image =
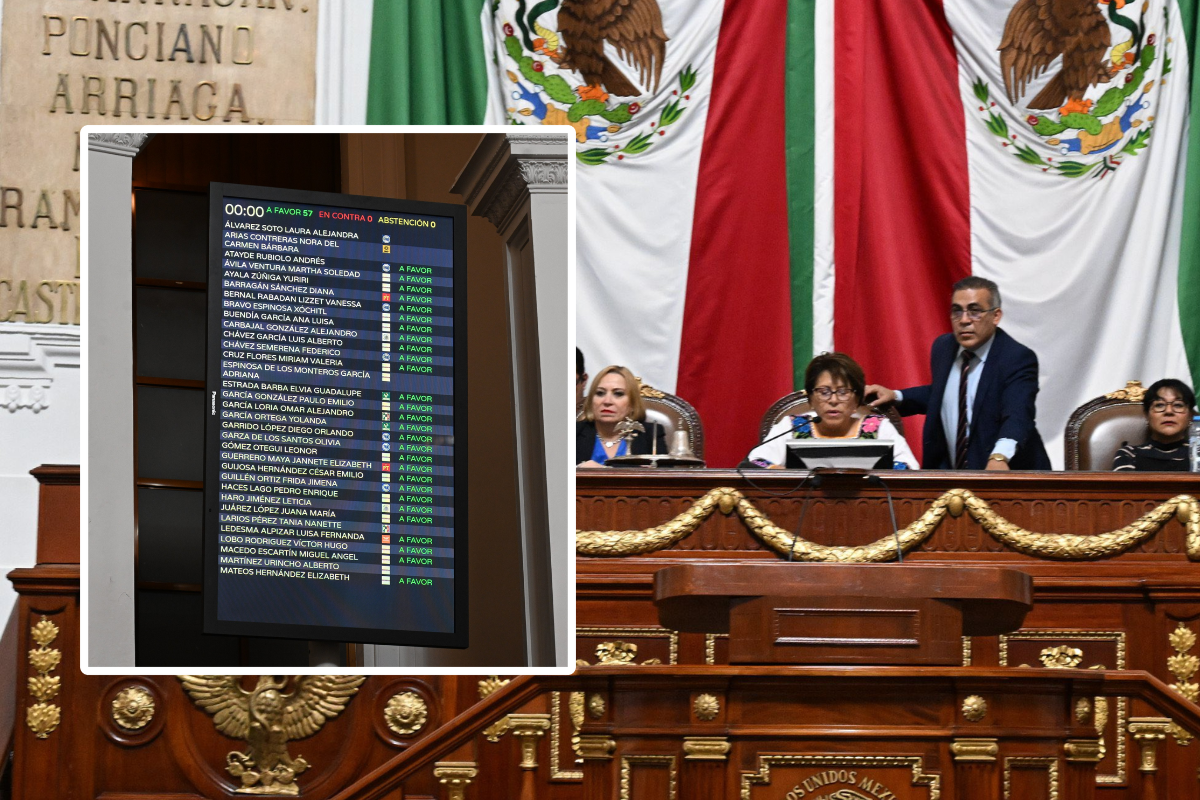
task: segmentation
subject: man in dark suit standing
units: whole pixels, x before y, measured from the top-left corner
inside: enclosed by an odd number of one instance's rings
[[[867,396],[874,394],[873,406],[894,402],[902,415],[927,414],[923,436],[923,469],[1048,469],[1052,468],[1035,423],[1038,386],[1038,364],[1036,354],[997,327],[1003,315],[999,287],[989,279],[973,276],[958,281],[953,288],[950,316],[953,333],[940,336],[931,349],[932,384],[895,391],[874,384],[866,387]]]

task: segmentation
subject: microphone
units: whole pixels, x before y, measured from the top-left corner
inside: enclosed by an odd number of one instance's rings
[[[884,488],[887,496],[890,519],[894,538],[897,557],[897,562],[902,564],[903,558],[903,554],[899,538],[893,500],[890,490],[879,474],[868,474],[863,477],[869,484],[878,485]]]
[[[823,476],[817,472],[824,468],[818,467],[810,471],[810,485],[802,504],[802,508],[791,548],[789,549],[788,560],[789,563],[793,562],[795,549],[800,537],[803,523],[811,497],[813,490],[820,487],[823,481]]]
[[[762,445],[792,434],[794,429],[790,424],[787,429],[782,432],[767,438],[755,445],[754,449]],[[744,468],[760,469],[761,467],[749,460],[748,456],[736,467],[739,471]],[[820,421],[820,418],[816,415],[814,411],[809,414],[802,415],[808,417],[815,423]]]
[[[745,470],[749,469],[758,470],[763,468],[746,457],[736,468],[737,474],[756,489],[768,496],[782,498],[791,496],[802,488],[810,479],[814,481],[816,485],[820,485],[821,480],[820,476],[815,475],[813,471],[809,471],[804,475],[796,486],[785,492],[773,492],[757,484]],[[791,434],[794,429],[790,424],[785,430],[760,442],[755,448],[764,444]],[[811,487],[808,495],[811,496]],[[802,508],[802,517],[805,512]],[[793,550],[796,545],[793,541]]]
[[[797,486],[784,493],[765,492],[768,496],[779,497],[788,497],[803,487],[805,482],[809,482],[809,487],[804,498],[792,545],[788,554],[788,562],[793,562],[795,550],[798,543],[803,523],[811,498],[813,490],[821,486],[824,477],[818,472],[823,468],[818,467],[808,471]],[[755,483],[743,470],[748,467],[758,469],[759,465],[755,464],[746,458],[737,467],[738,474],[753,486],[761,491],[766,491]],[[785,430],[760,442],[756,447],[789,435],[793,433],[794,427],[790,424]],[[804,415],[815,423],[820,421],[820,417],[814,411]]]

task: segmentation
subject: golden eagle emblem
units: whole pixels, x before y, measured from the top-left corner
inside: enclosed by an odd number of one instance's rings
[[[993,99],[987,77],[990,70],[979,71],[971,86],[981,119],[1002,148],[1023,162],[1069,178],[1102,178],[1117,170],[1127,157],[1139,155],[1149,145],[1155,121],[1153,90],[1166,85],[1166,77],[1172,70],[1171,5],[1170,0],[1142,0],[1136,9],[1130,0],[1015,0],[1007,14],[997,50],[999,71],[1009,108]],[[1024,105],[1028,136],[1010,126],[1017,105]]]
[[[581,97],[598,95],[604,90],[616,96],[635,96],[641,94],[638,89],[604,53],[605,42],[611,44],[620,56],[638,69],[640,83],[647,92],[656,92],[659,84],[668,38],[663,27],[661,11],[656,0],[564,0],[558,10],[558,28],[565,50],[561,63],[565,68],[578,71],[592,92],[585,90]]]
[[[667,135],[667,128],[680,120],[688,109],[698,77],[690,62],[668,78],[677,88],[660,91],[669,40],[658,0],[541,0],[527,7],[527,0],[491,0],[497,49],[507,56],[505,75],[512,85],[505,108],[513,124],[571,125],[578,144],[593,146],[577,151],[579,162],[588,165],[617,162],[646,152]]]
[[[999,50],[1002,75],[1009,101],[1015,105],[1024,94],[1027,84],[1041,75],[1061,56],[1061,69],[1026,106],[1032,109],[1059,109],[1063,115],[1076,112],[1087,113],[1092,103],[1084,99],[1084,93],[1094,85],[1109,82],[1126,64],[1134,61],[1136,52],[1125,56],[1128,45],[1122,47],[1115,63],[1108,55],[1113,43],[1108,20],[1131,30],[1139,44],[1142,32],[1136,24],[1119,13],[1127,0],[1080,0],[1019,0],[1012,8],[1008,16]],[[1100,5],[1109,6],[1108,19],[1100,9]]]
[[[301,756],[291,757],[287,750],[287,741],[309,737],[342,712],[365,678],[361,676],[292,676],[292,691],[284,692],[290,678],[275,676],[260,676],[254,689],[249,691],[242,688],[240,676],[210,676],[184,675],[179,677],[184,689],[200,709],[213,716],[217,730],[228,737],[247,741],[247,752],[233,751],[227,755],[226,770],[242,782],[237,793],[285,795],[298,795],[295,778],[310,766]]]

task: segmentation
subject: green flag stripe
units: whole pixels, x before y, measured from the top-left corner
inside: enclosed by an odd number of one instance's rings
[[[1200,387],[1200,63],[1197,59],[1200,49],[1197,45],[1200,28],[1198,24],[1198,0],[1179,0],[1179,7],[1187,41],[1190,75],[1176,79],[1190,79],[1190,123],[1188,135],[1186,173],[1178,273],[1178,303],[1183,339],[1190,369],[1193,387]]]
[[[375,2],[373,9],[368,95],[367,122],[372,124],[482,124],[486,104],[487,75],[480,20],[484,0],[439,0],[435,2]]]
[[[788,6],[785,72],[785,152],[787,179],[791,301],[792,309],[794,387],[803,388],[803,371],[813,355],[814,199],[815,117],[814,99],[815,61],[814,29],[816,0],[789,0]]]
[[[1187,46],[1190,55],[1195,49],[1195,35],[1197,32],[1197,0],[1178,0],[1177,4],[1180,12],[1181,23],[1187,37]]]

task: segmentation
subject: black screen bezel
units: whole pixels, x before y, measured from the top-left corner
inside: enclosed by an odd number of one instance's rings
[[[204,632],[208,634],[266,637],[460,649],[468,647],[469,591],[467,501],[467,432],[466,229],[466,207],[461,205],[212,182],[209,187],[208,280],[205,389],[204,578],[203,586]],[[220,458],[219,418],[213,412],[213,399],[221,387],[221,273],[223,257],[222,214],[225,197],[273,202],[330,206],[417,215],[449,217],[453,220],[453,259],[454,401],[453,419],[455,446],[453,459],[455,531],[453,542],[455,571],[454,604],[454,630],[448,633],[351,627],[225,621],[217,619],[217,550]]]

